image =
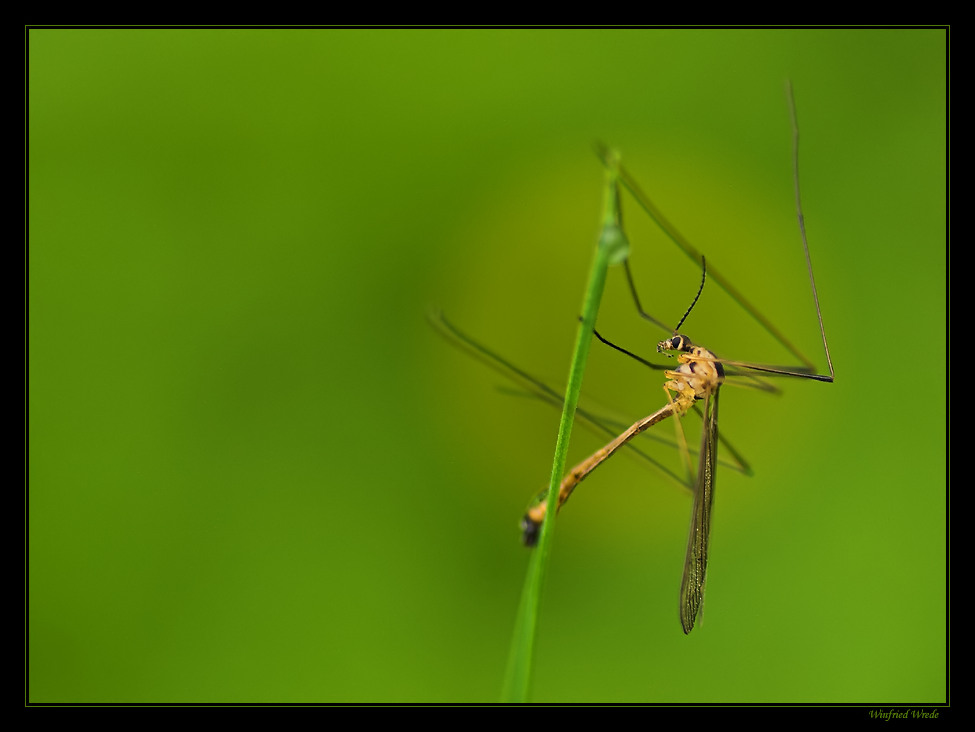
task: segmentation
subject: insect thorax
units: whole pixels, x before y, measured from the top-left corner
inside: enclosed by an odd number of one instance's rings
[[[680,364],[677,369],[665,372],[670,380],[664,387],[674,392],[684,408],[688,407],[694,400],[703,398],[707,395],[715,392],[724,379],[724,370],[714,354],[707,349],[695,345],[685,336],[679,334],[658,344],[658,351],[677,351]]]

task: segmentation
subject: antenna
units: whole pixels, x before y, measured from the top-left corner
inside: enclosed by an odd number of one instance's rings
[[[696,304],[703,290],[706,279],[706,273],[707,271],[705,258],[703,254],[701,258],[702,266],[702,279],[697,293],[693,301],[673,331],[674,335],[677,335],[680,328]]]

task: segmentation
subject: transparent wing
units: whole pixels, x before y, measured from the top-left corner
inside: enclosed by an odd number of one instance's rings
[[[685,635],[691,631],[700,612],[703,601],[706,577],[711,518],[713,502],[718,434],[718,389],[713,394],[705,397],[701,450],[684,567],[680,593],[680,619]]]

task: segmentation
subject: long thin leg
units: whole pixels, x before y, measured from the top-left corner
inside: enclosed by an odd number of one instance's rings
[[[799,132],[796,109],[791,83],[786,86],[793,134],[792,157],[796,211],[816,312],[829,371],[829,376],[818,374],[815,365],[794,346],[777,327],[754,306],[719,272],[711,265],[709,269],[710,277],[715,281],[776,340],[803,364],[797,368],[775,367],[758,367],[742,362],[728,362],[773,375],[792,376],[832,382],[835,375],[829,352],[807,239],[800,195],[798,164]],[[669,238],[690,258],[699,263],[703,256],[663,215],[623,166],[618,165],[619,180],[662,231]],[[629,265],[627,260],[626,274],[631,292],[641,316],[666,330],[666,327],[643,311],[638,297]],[[597,145],[597,153],[606,163],[608,151],[605,147]]]
[[[670,402],[659,410],[635,423],[608,444],[572,468],[565,476],[560,484],[557,511],[567,501],[576,487],[597,467],[633,438],[651,426],[673,415],[677,410],[676,403]],[[543,491],[528,509],[522,521],[523,543],[527,546],[534,546],[537,542],[541,525],[546,513],[546,492]]]

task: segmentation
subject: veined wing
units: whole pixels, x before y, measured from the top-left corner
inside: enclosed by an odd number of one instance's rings
[[[704,414],[698,472],[689,531],[688,541],[680,593],[680,619],[685,635],[691,631],[700,612],[704,597],[713,502],[718,434],[718,389],[712,394],[705,397]]]

